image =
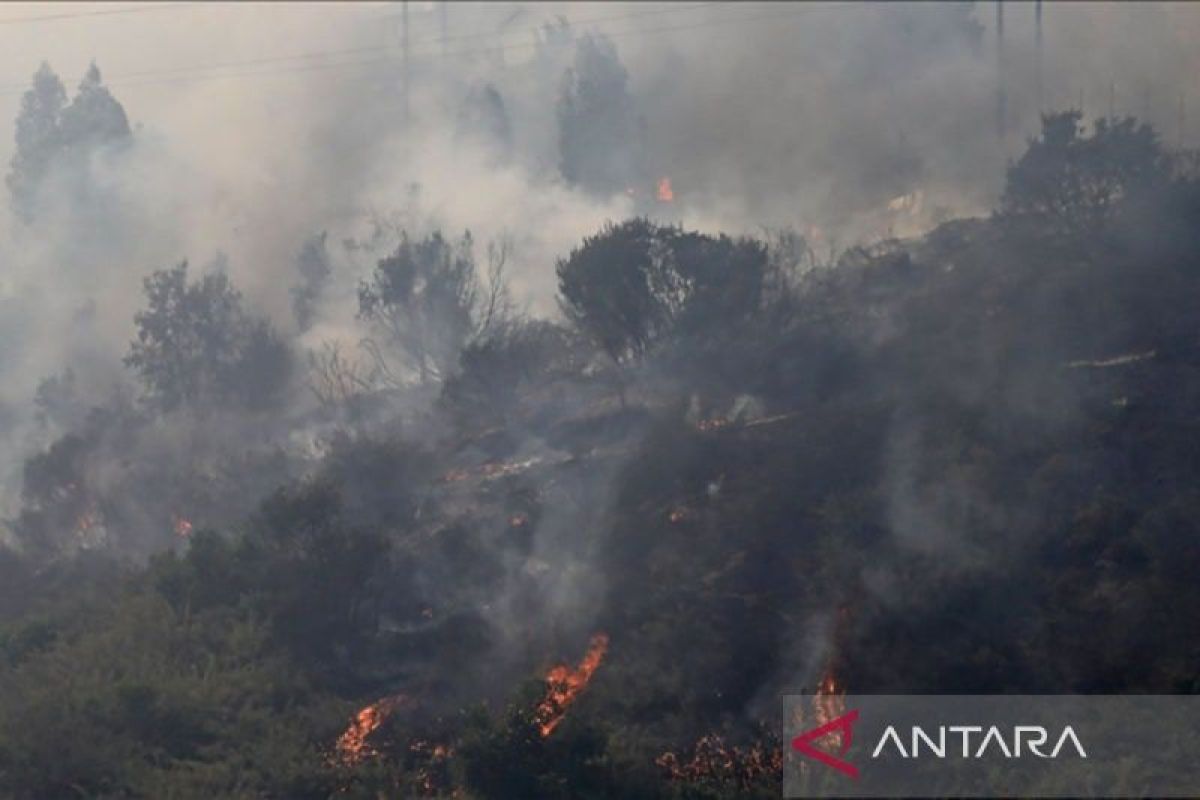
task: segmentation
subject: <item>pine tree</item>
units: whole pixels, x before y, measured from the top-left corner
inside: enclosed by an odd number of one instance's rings
[[[55,157],[62,147],[60,124],[66,102],[66,93],[62,82],[47,63],[43,62],[34,76],[31,88],[24,93],[16,123],[16,150],[10,163],[10,169],[6,182],[12,196],[12,207],[22,220],[28,221],[33,217],[38,188]]]
[[[628,89],[628,73],[620,61],[614,46],[606,37],[589,35],[579,39],[574,66],[564,76],[557,107],[559,129],[560,169],[565,180],[597,193],[608,194],[630,187],[642,174],[642,122],[637,116],[633,98]]]
[[[103,84],[100,71],[94,61],[78,87],[78,92],[61,116],[61,133],[64,146],[70,150],[89,150],[95,147],[127,141],[133,135],[124,109]]]

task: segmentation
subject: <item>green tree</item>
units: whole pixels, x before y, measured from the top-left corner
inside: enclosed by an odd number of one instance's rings
[[[299,328],[303,332],[310,329],[316,315],[316,307],[322,292],[327,284],[332,273],[326,242],[326,232],[322,233],[307,240],[302,247],[296,261],[296,267],[301,279],[299,284],[291,289],[293,309],[293,314]]]
[[[567,317],[617,363],[637,361],[667,336],[729,335],[732,325],[758,310],[768,272],[767,250],[756,241],[707,236],[637,218],[618,224],[609,223],[599,234],[588,238],[557,265],[560,306]]]
[[[421,384],[444,379],[454,367],[462,348],[501,322],[507,312],[508,305],[503,273],[508,251],[504,245],[489,247],[489,270],[486,284],[481,281],[476,264],[473,239],[468,231],[457,243],[448,242],[438,230],[423,239],[413,241],[405,231],[394,253],[378,262],[370,278],[359,286],[359,317],[371,324],[378,337],[367,342],[381,379],[393,385],[402,385],[413,375]],[[394,366],[393,355],[400,356],[400,366]]]
[[[63,145],[69,151],[89,151],[97,147],[129,141],[132,134],[125,110],[103,83],[99,68],[93,61],[81,82],[71,104],[62,111],[60,127]]]
[[[644,174],[642,145],[644,125],[638,116],[628,85],[629,77],[611,41],[602,35],[581,36],[577,42],[574,65],[564,75],[557,106],[561,173],[568,182],[600,194],[609,194],[621,191],[641,180]]]
[[[60,121],[66,102],[66,91],[61,81],[48,64],[43,62],[33,77],[32,87],[24,93],[16,123],[16,150],[12,158],[6,182],[11,194],[13,209],[22,220],[29,221],[34,215],[38,189],[62,143]]]
[[[1112,218],[1122,203],[1159,191],[1170,181],[1172,169],[1170,159],[1163,149],[1153,128],[1132,118],[1096,120],[1092,135],[1086,135],[1081,123],[1082,115],[1078,110],[1043,115],[1041,136],[1031,141],[1023,156],[1009,168],[999,211],[1003,217],[1030,220],[1060,233],[1095,231]]]
[[[95,63],[91,64],[72,101],[67,106],[65,90],[61,81],[48,64],[43,63],[34,77],[32,87],[24,94],[16,125],[16,148],[6,180],[11,193],[13,209],[20,219],[29,223],[35,216],[42,184],[55,166],[73,160],[77,172],[85,167],[87,158],[100,148],[124,144],[131,140],[132,134],[124,109],[103,84],[100,72]]]
[[[241,308],[241,297],[223,273],[215,272],[189,283],[187,261],[172,269],[157,271],[144,280],[148,308],[135,314],[137,335],[124,362],[138,373],[153,403],[162,411],[208,402],[233,400],[248,408],[263,407],[277,401],[291,374],[291,353],[265,320],[252,317]]]

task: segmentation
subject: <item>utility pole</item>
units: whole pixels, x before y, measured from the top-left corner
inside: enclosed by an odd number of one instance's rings
[[[1043,96],[1043,30],[1042,19],[1043,9],[1042,0],[1036,0],[1035,7],[1035,47],[1034,62],[1035,84],[1035,95],[1038,113],[1041,114],[1044,109]]]
[[[409,5],[408,0],[402,0],[402,43],[403,103],[403,124],[407,133],[410,120],[410,99],[411,79],[409,57]]]
[[[998,137],[1003,141],[1005,136],[1007,108],[1007,99],[1005,90],[1004,53],[1003,37],[1004,31],[1004,13],[1002,0],[996,0],[996,38],[997,60],[997,98],[996,121]]]

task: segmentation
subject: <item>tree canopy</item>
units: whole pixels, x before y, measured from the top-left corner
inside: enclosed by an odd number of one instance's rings
[[[231,400],[248,407],[263,407],[277,400],[286,387],[292,370],[289,346],[278,337],[267,320],[249,315],[242,308],[241,297],[223,272],[209,273],[190,283],[186,260],[172,269],[157,271],[144,280],[147,307],[135,315],[137,334],[124,361],[140,376],[149,398],[162,410]]]
[[[1104,224],[1112,220],[1120,204],[1136,200],[1166,186],[1172,174],[1171,159],[1163,149],[1153,128],[1130,117],[1119,119],[1100,118],[1095,121],[1092,133],[1088,135],[1081,124],[1082,113],[1075,110],[1043,115],[1041,135],[1031,141],[1022,157],[1009,168],[999,212],[1011,218],[1032,218],[1054,226],[1061,232],[1097,231]]]
[[[371,344],[378,369],[386,381],[399,385],[413,376],[421,383],[444,379],[456,365],[460,349],[500,321],[507,308],[503,280],[506,253],[503,248],[489,247],[489,273],[485,284],[477,268],[473,239],[468,231],[456,242],[449,242],[439,230],[415,241],[404,231],[394,253],[379,261],[370,277],[359,288],[359,317],[371,324],[378,337]]]
[[[47,63],[43,63],[33,77],[31,88],[23,95],[16,125],[16,148],[6,180],[12,199],[12,208],[19,218],[27,222],[35,217],[43,184],[53,168],[78,169],[97,149],[124,144],[132,138],[132,132],[124,109],[103,84],[100,71],[95,63],[91,64],[74,97],[68,106],[64,85]]]
[[[566,316],[618,363],[639,359],[666,336],[699,337],[745,318],[759,309],[769,267],[766,247],[758,242],[711,236],[661,225],[642,218],[608,225],[599,233],[590,237],[557,264],[560,304]]]

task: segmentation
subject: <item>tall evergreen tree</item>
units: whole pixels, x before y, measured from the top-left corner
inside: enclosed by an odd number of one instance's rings
[[[12,158],[6,182],[12,196],[12,206],[19,217],[27,221],[32,218],[36,201],[37,189],[61,145],[60,122],[66,102],[66,93],[63,83],[47,63],[43,62],[33,77],[32,86],[24,94],[16,123],[16,150]]]
[[[27,222],[35,218],[39,192],[50,171],[66,157],[84,159],[98,148],[122,144],[131,140],[132,132],[124,109],[103,84],[100,69],[93,63],[82,80],[75,96],[68,106],[63,84],[47,63],[43,63],[34,77],[32,87],[25,93],[16,124],[16,149],[6,181],[12,196],[12,206],[18,217]]]
[[[92,63],[80,84],[76,95],[69,106],[62,111],[61,129],[63,144],[70,149],[85,149],[127,141],[132,134],[125,110],[102,82],[101,74],[96,64]]]
[[[642,122],[637,116],[633,98],[628,87],[628,75],[612,43],[606,37],[587,35],[578,41],[574,65],[564,76],[557,107],[561,173],[567,181],[599,194],[610,194],[631,187],[644,173],[642,166]]]

